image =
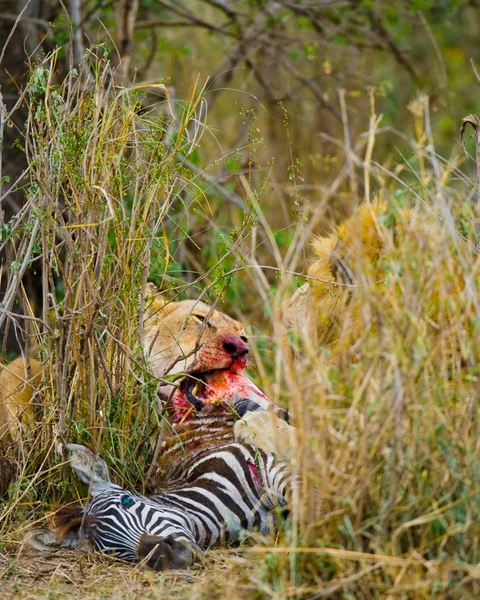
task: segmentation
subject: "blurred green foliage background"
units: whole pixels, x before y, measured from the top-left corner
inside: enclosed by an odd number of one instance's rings
[[[477,110],[480,11],[477,0],[285,0],[280,2],[271,0],[72,0],[65,5],[54,0],[22,2],[5,0],[0,17],[0,39],[8,40],[3,52],[0,76],[5,103],[11,107],[17,100],[31,68],[58,47],[55,77],[60,80],[71,67],[77,67],[92,45],[116,67],[117,86],[164,84],[165,90],[145,87],[138,100],[143,111],[163,114],[172,124],[171,135],[196,96],[202,96],[188,131],[196,141],[179,163],[179,177],[194,180],[194,186],[180,191],[162,236],[156,236],[150,277],[160,286],[164,276],[192,283],[198,275],[213,268],[212,278],[225,276],[234,267],[234,256],[220,262],[247,218],[257,219],[261,210],[272,233],[254,240],[259,264],[276,265],[274,246],[287,253],[297,223],[307,222],[321,209],[314,231],[323,232],[385,184],[380,175],[372,179],[371,189],[365,190],[361,170],[352,166],[352,152],[363,154],[369,130],[375,119],[376,136],[372,159],[415,188],[421,168],[416,145],[425,144],[418,111],[427,110],[438,155],[455,164],[468,161],[458,142],[461,118]],[[5,133],[2,174],[13,182],[26,166],[18,145],[24,129],[21,109]],[[223,287],[229,303],[242,296],[247,306],[255,306],[255,294],[250,294],[242,273]],[[5,221],[23,205],[21,192],[11,193],[4,203]],[[253,195],[259,205],[246,218],[244,210]],[[476,168],[472,160],[461,169],[473,177]],[[398,180],[390,179],[389,187],[403,193]],[[302,261],[295,268],[301,271],[309,249],[304,245]],[[273,283],[276,273],[267,271],[264,276]],[[337,179],[353,168],[351,176]]]

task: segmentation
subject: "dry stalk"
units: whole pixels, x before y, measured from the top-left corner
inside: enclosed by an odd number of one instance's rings
[[[465,150],[465,142],[464,137],[465,131],[468,125],[472,127],[474,134],[476,153],[477,185],[477,200],[476,204],[477,224],[475,230],[475,234],[476,246],[480,245],[480,120],[478,116],[471,114],[463,119],[460,130],[461,141]]]

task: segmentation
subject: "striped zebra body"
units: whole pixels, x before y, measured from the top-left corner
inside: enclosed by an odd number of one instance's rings
[[[146,497],[141,497],[129,493],[119,486],[113,486],[104,492],[94,495],[84,512],[84,524],[80,534],[82,541],[87,541],[94,551],[113,555],[120,559],[134,562],[139,559],[138,550],[142,537],[146,534],[163,538],[175,536],[176,541],[183,542],[188,546],[194,547],[195,541],[192,535],[193,523],[189,516],[184,510],[168,506],[162,507],[156,500]]]
[[[110,482],[107,466],[102,459],[83,446],[71,444],[67,446],[71,456],[71,465],[84,482],[89,484],[92,498],[85,509],[78,508],[77,518],[69,521],[77,527],[79,539],[89,542],[93,549],[105,553],[112,553],[119,558],[132,561],[146,559],[148,565],[158,570],[170,568],[183,568],[190,565],[199,551],[219,542],[238,538],[242,531],[258,527],[263,534],[270,532],[272,520],[271,510],[286,505],[292,477],[286,464],[277,462],[273,456],[241,443],[232,443],[198,453],[185,469],[184,479],[172,489],[145,497],[129,492]],[[53,530],[64,536],[71,534],[73,526],[69,528],[68,519],[59,509],[53,519]]]
[[[270,513],[274,508],[285,506],[287,502],[287,490],[290,479],[290,473],[284,463],[277,463],[273,455],[264,453],[244,444],[233,443],[216,448],[213,452],[207,451],[198,455],[188,468],[183,485],[163,493],[151,495],[151,499],[183,510],[190,515],[194,523],[196,541],[200,547],[206,547],[221,541],[239,538],[241,531],[257,528],[264,534],[269,533],[272,520]]]
[[[200,456],[206,452],[213,452],[216,448],[235,441],[234,430],[235,422],[246,414],[259,410],[263,412],[259,405],[247,399],[241,399],[228,409],[221,405],[211,412],[201,411],[190,416],[188,421],[170,424],[164,421],[163,430],[160,435],[161,441],[157,448],[156,456],[150,469],[147,484],[148,489],[154,491],[175,486],[187,476],[189,466]],[[275,413],[278,418],[288,422],[288,412],[277,407]]]

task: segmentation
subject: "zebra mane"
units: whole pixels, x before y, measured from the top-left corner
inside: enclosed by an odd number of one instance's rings
[[[48,520],[51,528],[63,541],[71,535],[79,532],[81,526],[85,518],[84,508],[78,504],[69,504],[59,508],[58,510],[48,515]]]

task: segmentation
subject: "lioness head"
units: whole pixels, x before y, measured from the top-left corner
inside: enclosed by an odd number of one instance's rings
[[[159,394],[163,400],[172,402],[176,416],[187,410],[191,411],[192,405],[198,409],[226,400],[243,397],[252,399],[263,408],[268,408],[272,405],[261,391],[251,382],[241,375],[246,367],[249,348],[246,333],[241,323],[199,301],[187,300],[176,302],[167,302],[150,283],[146,295],[146,313],[143,332],[142,343],[149,364],[153,372],[158,378],[178,374],[186,374],[181,380],[180,387],[176,389],[164,381],[159,385]]]

